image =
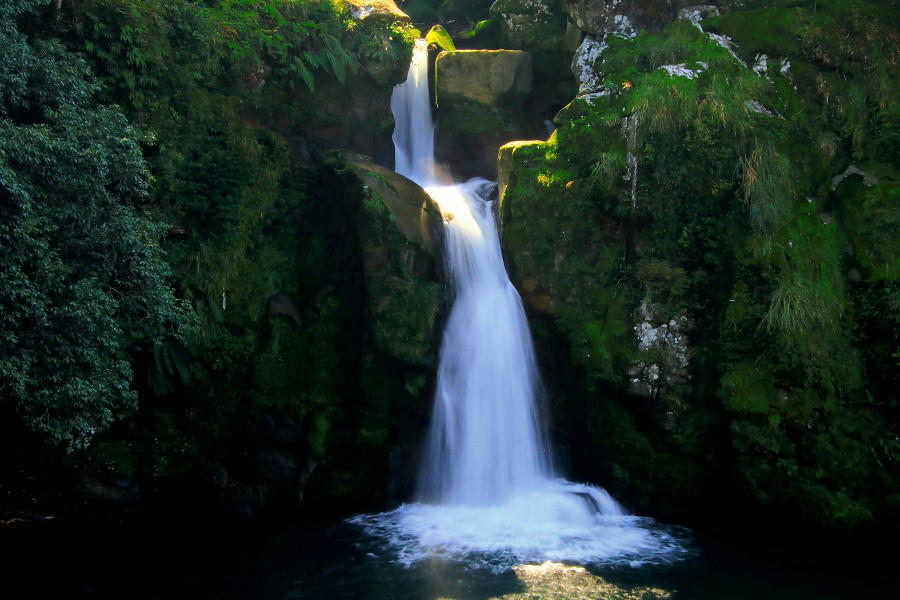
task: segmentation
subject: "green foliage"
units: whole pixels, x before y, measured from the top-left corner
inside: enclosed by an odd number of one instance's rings
[[[610,476],[660,503],[694,497],[699,485],[721,486],[721,477],[702,473],[730,473],[735,489],[756,504],[817,523],[848,527],[886,518],[895,502],[886,491],[900,479],[891,441],[896,437],[897,376],[896,245],[896,167],[882,157],[895,155],[896,121],[887,98],[897,83],[898,38],[889,25],[897,17],[880,2],[744,3],[702,25],[732,37],[740,60],[684,20],[631,39],[612,38],[595,71],[603,75],[605,94],[576,99],[557,116],[558,128],[547,144],[520,147],[499,159],[509,186],[502,200],[507,258],[530,306],[555,316],[562,347],[546,353],[567,356],[578,366],[561,385],[572,394],[588,394],[586,412],[569,420],[591,419],[590,439],[578,451],[599,453],[615,465]],[[664,344],[637,350],[633,327],[644,314],[647,306],[658,323],[684,316],[690,359],[686,372],[670,368],[679,361]],[[627,372],[635,366],[659,368],[650,401],[637,400]],[[767,69],[759,75],[749,68],[760,51],[768,54]],[[703,450],[727,439],[731,452],[713,457]],[[852,164],[864,174],[834,179]],[[666,65],[690,69],[689,77],[667,72]],[[612,270],[604,256],[621,257]]]
[[[440,25],[434,25],[428,32],[425,37],[426,42],[430,45],[433,44],[443,51],[454,51],[456,48],[450,35],[444,27]]]
[[[408,272],[411,295],[392,295],[389,317],[399,328],[382,327],[395,343],[377,347],[375,326],[365,320],[368,290],[359,246],[361,224],[367,220],[357,183],[339,175],[344,166],[314,146],[312,129],[342,110],[349,93],[363,97],[373,91],[385,97],[406,72],[416,30],[407,24],[354,20],[341,3],[305,1],[67,0],[58,19],[52,12],[22,13],[47,3],[3,3],[0,36],[0,192],[12,231],[1,245],[11,267],[4,275],[0,322],[5,349],[0,362],[2,393],[33,427],[57,439],[84,436],[138,405],[138,411],[93,442],[91,464],[121,475],[160,480],[186,475],[203,463],[243,453],[255,434],[249,425],[262,414],[295,421],[306,441],[290,451],[315,457],[321,469],[356,463],[361,442],[358,397],[361,355],[398,353],[399,376],[430,349],[432,322],[441,304],[440,285]],[[190,327],[179,328],[186,312],[165,285],[170,270],[177,293],[194,307]],[[399,251],[417,265],[422,259],[387,235],[379,252]],[[372,463],[383,459],[385,436],[365,449]],[[390,133],[390,116],[364,127]],[[12,28],[19,14],[20,29],[40,33],[31,39]]]
[[[130,342],[160,342],[168,335],[177,335],[185,316],[167,284],[168,270],[158,241],[165,228],[145,214],[149,174],[139,144],[140,136],[117,109],[95,104],[97,90],[86,63],[56,42],[32,39],[18,31],[17,20],[34,17],[44,2],[13,2],[0,9],[0,224],[0,252],[4,266],[0,280],[0,330],[3,350],[0,362],[0,393],[27,426],[56,444],[70,445],[91,436],[133,408],[136,396],[131,387],[132,372],[125,349]]]

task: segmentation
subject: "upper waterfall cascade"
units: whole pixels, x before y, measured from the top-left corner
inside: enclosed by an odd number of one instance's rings
[[[601,488],[568,482],[554,475],[536,404],[540,381],[529,329],[520,297],[510,281],[504,265],[490,196],[495,184],[479,178],[456,184],[439,181],[434,156],[434,131],[428,87],[428,55],[425,40],[417,40],[407,80],[394,89],[391,104],[396,124],[394,138],[396,171],[421,185],[439,206],[444,222],[446,256],[454,295],[451,311],[443,334],[433,413],[419,483],[419,503],[406,505],[386,514],[358,516],[351,520],[393,545],[401,560],[410,561],[434,555],[459,558],[481,556],[493,566],[507,562],[554,559],[591,563],[669,560],[683,551],[674,536],[648,519],[626,515],[617,502]]]
[[[443,335],[434,412],[420,484],[421,498],[446,503],[493,504],[521,491],[538,487],[548,474],[546,454],[539,433],[534,401],[538,378],[530,334],[521,301],[505,271],[490,203],[484,200],[494,185],[483,179],[474,179],[462,184],[442,185],[436,180],[432,119],[428,90],[427,51],[424,42],[417,43],[407,82],[394,89],[392,103],[396,124],[394,136],[397,171],[422,185],[439,206],[444,220],[446,250],[455,300]]]

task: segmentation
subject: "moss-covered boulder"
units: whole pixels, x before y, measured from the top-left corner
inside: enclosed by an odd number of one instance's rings
[[[674,19],[679,9],[693,3],[687,0],[562,0],[565,12],[571,21],[584,32],[591,35],[599,35],[607,31],[625,28],[633,28],[651,31],[655,31]]]
[[[440,24],[437,24],[431,27],[425,37],[426,43],[430,46],[434,46],[442,51],[454,51],[457,49],[449,32]]]
[[[491,107],[512,107],[531,91],[532,79],[531,57],[527,52],[514,50],[460,50],[439,53],[436,62],[436,84],[438,105],[460,100]]]
[[[437,336],[437,320],[442,308],[444,296],[440,270],[441,218],[436,205],[421,187],[406,178],[376,164],[368,157],[350,154],[345,158],[363,187],[363,198],[360,225],[360,239],[364,273],[367,287],[368,323],[375,346],[398,360],[413,364],[431,364]]]
[[[398,8],[394,0],[343,0],[343,2],[352,14],[354,18],[364,22],[369,21],[369,22],[387,24],[396,22],[403,23],[411,23],[410,16]]]
[[[530,140],[528,141],[514,141],[503,145],[499,149],[497,157],[498,191],[500,202],[500,213],[503,214],[505,204],[504,200],[506,196],[505,192],[511,176],[517,165],[521,165],[527,158],[530,153],[540,153],[545,146],[544,140]]]
[[[407,240],[437,256],[441,253],[442,227],[439,209],[429,195],[419,185],[403,176],[377,164],[369,157],[348,152],[345,156],[348,163],[371,193],[381,200],[390,212],[392,221]]]
[[[531,90],[532,76],[530,55],[524,51],[502,50],[460,50],[453,52],[442,52],[437,57],[435,71],[437,104],[436,155],[439,161],[452,165],[456,175],[461,178],[479,175],[492,177],[495,171],[497,150],[505,141],[526,135],[533,135],[535,130],[541,127],[539,119],[525,112],[526,98]]]

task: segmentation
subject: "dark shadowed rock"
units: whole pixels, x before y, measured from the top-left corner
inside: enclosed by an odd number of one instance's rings
[[[439,251],[441,226],[439,211],[430,197],[420,186],[411,180],[391,170],[377,164],[367,156],[347,153],[344,157],[365,185],[377,194],[390,212],[396,226],[407,239],[431,251]]]
[[[540,119],[527,115],[526,101],[532,89],[532,63],[530,54],[524,51],[502,50],[464,50],[453,52],[441,52],[436,61],[437,116],[436,155],[439,162],[452,165],[455,178],[478,176],[493,177],[496,167],[497,150],[507,140],[535,136],[541,127]]]
[[[591,35],[599,35],[605,32],[629,27],[639,30],[656,31],[676,17],[679,9],[690,3],[677,0],[564,0],[564,9],[570,20],[583,31]]]
[[[292,297],[288,294],[275,294],[269,298],[268,305],[268,315],[281,315],[288,318],[298,325],[302,324],[301,315]]]

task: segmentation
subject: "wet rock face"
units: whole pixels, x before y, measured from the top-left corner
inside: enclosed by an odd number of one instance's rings
[[[436,79],[438,104],[456,99],[466,100],[488,106],[499,106],[512,104],[531,91],[532,79],[531,57],[527,52],[515,50],[460,50],[438,54],[436,64]]]
[[[619,27],[627,20],[630,25],[639,30],[656,31],[675,18],[680,8],[687,3],[677,0],[564,0],[564,9],[570,20],[583,31],[591,35],[599,35]]]

